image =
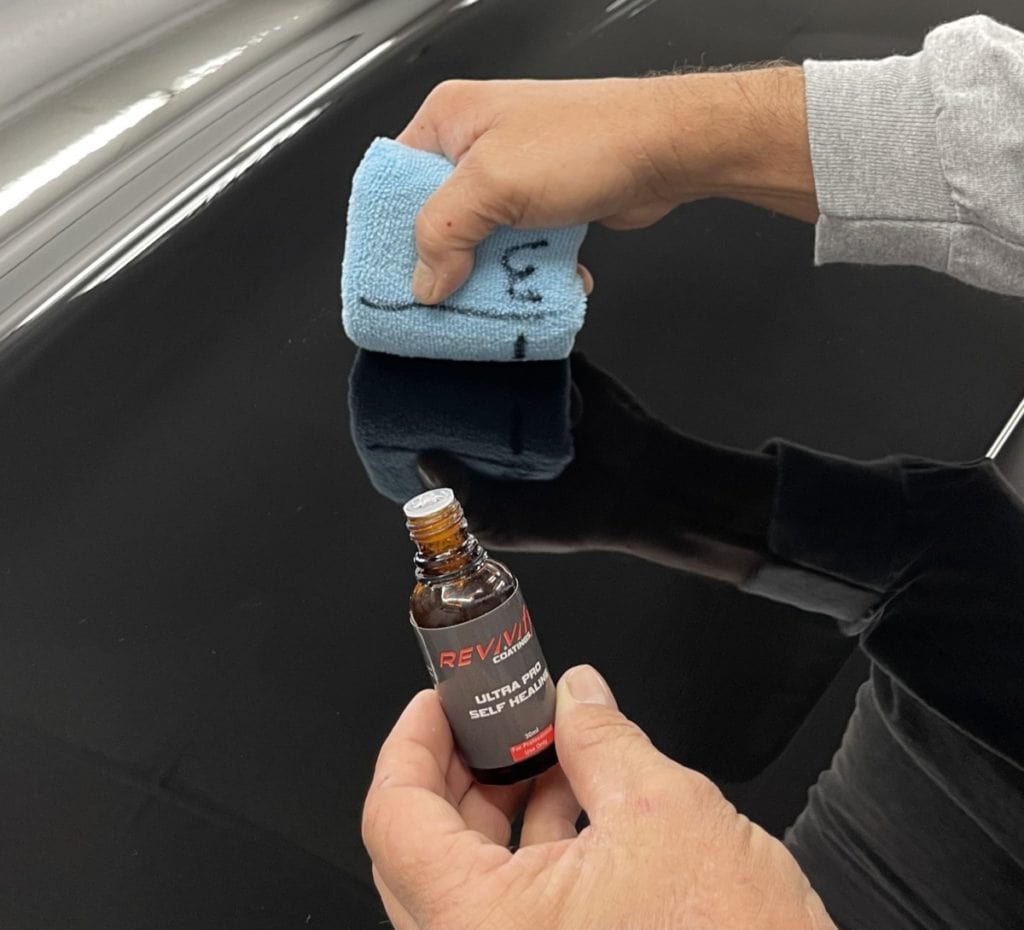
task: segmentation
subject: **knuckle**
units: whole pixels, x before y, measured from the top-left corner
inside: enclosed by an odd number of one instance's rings
[[[491,145],[479,143],[472,153],[462,160],[459,166],[459,172],[462,182],[490,194],[505,193],[508,185],[508,172],[504,163],[507,159]]]
[[[427,104],[445,107],[459,104],[466,99],[475,82],[462,79],[448,79],[437,85],[430,93],[427,98]]]
[[[724,797],[716,784],[701,773],[679,766],[680,774],[684,780],[683,787],[692,803],[700,809],[715,813],[730,812],[734,813],[734,809]]]
[[[373,856],[373,849],[379,848],[382,832],[386,834],[386,828],[382,831],[383,821],[387,820],[386,816],[382,816],[382,809],[375,799],[370,797],[364,805],[361,822],[361,836],[363,844]]]
[[[434,199],[425,205],[416,218],[415,227],[415,235],[420,256],[435,266],[444,259],[447,252],[458,245],[459,217],[454,209],[448,209],[443,199]]]
[[[397,872],[412,872],[420,862],[417,849],[408,842],[408,826],[397,810],[382,799],[369,801],[364,807],[361,825],[362,839],[372,861]]]
[[[476,924],[468,919],[477,903],[475,890],[478,883],[474,881],[473,869],[461,862],[456,850],[457,843],[452,843],[447,848],[438,851],[437,861],[448,863],[444,874],[420,886],[416,894],[415,909],[421,920],[422,926],[447,930],[471,930]]]
[[[473,201],[477,212],[507,225],[513,225],[514,218],[520,213],[524,186],[516,176],[517,167],[508,156],[495,151],[492,145],[476,151],[460,165],[462,180],[474,193]]]
[[[610,743],[627,743],[649,747],[651,743],[645,733],[635,724],[619,714],[595,715],[576,730],[573,740],[578,751],[587,752],[606,746]]]
[[[496,190],[492,183],[476,170],[466,170],[460,165],[458,172],[430,198],[418,214],[415,225],[416,239],[421,249],[436,257],[451,249],[463,249],[473,246],[497,224],[504,222],[508,212],[503,185]]]
[[[672,774],[674,796],[684,804],[689,816],[695,824],[700,824],[704,835],[716,837],[720,842],[735,841],[746,836],[746,830],[752,826],[748,820],[737,812],[734,806],[728,801],[714,782],[696,771],[677,766]]]

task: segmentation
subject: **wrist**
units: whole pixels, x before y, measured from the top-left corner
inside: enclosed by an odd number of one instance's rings
[[[675,187],[672,195],[679,203],[706,197],[723,197],[751,203],[812,222],[818,214],[808,132],[803,69],[797,65],[749,70],[688,74],[655,79],[665,82],[669,119],[666,176]]]

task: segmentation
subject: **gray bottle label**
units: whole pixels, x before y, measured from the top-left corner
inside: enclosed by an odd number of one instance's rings
[[[517,586],[512,596],[497,608],[473,620],[440,629],[422,628],[412,623],[432,679],[462,755],[470,768],[487,769],[504,767],[536,755],[554,742],[555,690],[528,611]]]

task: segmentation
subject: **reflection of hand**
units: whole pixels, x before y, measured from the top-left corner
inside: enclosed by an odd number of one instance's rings
[[[420,261],[412,287],[419,300],[435,304],[456,289],[471,272],[474,247],[499,225],[521,228],[559,226],[599,220],[617,229],[649,226],[679,204],[706,196],[732,196],[810,220],[817,216],[806,123],[802,69],[793,67],[744,72],[604,80],[447,82],[434,89],[398,139],[407,145],[443,154],[458,167],[420,212],[416,232]]]
[[[422,928],[602,928],[607,927],[832,928],[823,906],[785,847],[735,811],[709,780],[659,754],[641,730],[619,713],[604,680],[586,665],[570,670],[559,682],[556,727],[560,765],[538,778],[526,807],[520,846],[513,854],[506,846],[522,787],[496,788],[475,785],[453,746],[450,731],[434,691],[415,696],[382,748],[364,810],[363,837],[374,863],[374,879],[396,930]],[[590,824],[578,835],[575,827],[581,805],[587,812]]]
[[[478,538],[499,548],[559,551],[610,545],[629,489],[622,484],[656,423],[620,385],[577,354],[572,357],[572,380],[581,411],[573,430],[574,458],[558,478],[550,481],[491,479],[469,468],[453,456],[429,451],[419,457],[421,475],[433,486],[448,484],[454,489]],[[607,488],[616,488],[612,500],[602,499]]]
[[[760,559],[775,476],[769,457],[721,448],[687,437],[653,418],[622,385],[577,354],[572,357],[572,377],[582,410],[573,432],[575,460],[552,481],[511,481],[486,478],[450,456],[434,452],[421,454],[419,461],[424,480],[431,486],[450,485],[458,496],[475,534],[486,545],[505,550],[566,551],[597,549],[628,552],[665,564],[739,583]]]

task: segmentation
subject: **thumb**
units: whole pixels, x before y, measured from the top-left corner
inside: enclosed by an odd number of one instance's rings
[[[495,191],[488,190],[480,172],[473,169],[468,158],[462,160],[444,183],[431,195],[418,214],[415,227],[418,259],[411,288],[417,300],[429,304],[438,303],[464,283],[473,268],[475,247],[486,238],[500,222],[495,210],[489,210],[486,204],[495,202]]]
[[[656,750],[644,732],[621,713],[604,678],[588,664],[569,669],[558,682],[555,727],[558,759],[577,799],[592,823],[613,818],[624,811],[628,817],[637,799],[650,789],[650,778],[669,761]]]

